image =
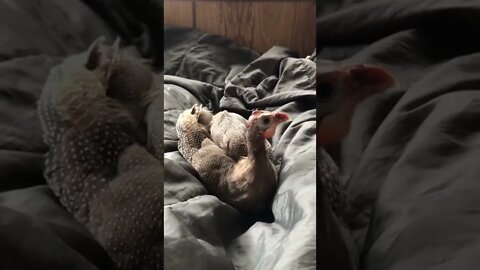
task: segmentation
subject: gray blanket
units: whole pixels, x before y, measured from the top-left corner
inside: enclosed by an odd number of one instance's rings
[[[184,50],[172,44],[166,46],[165,60],[166,66],[165,75],[165,139],[166,143],[165,164],[165,199],[164,203],[165,269],[286,269],[315,269],[316,222],[315,137],[316,116],[315,101],[315,62],[294,57],[295,53],[284,48],[275,47],[257,58],[257,53],[239,47],[229,40],[187,29],[166,27],[165,40],[183,35],[180,43],[189,50]],[[259,220],[242,214],[234,208],[207,193],[194,170],[178,152],[176,143],[178,139],[175,130],[175,122],[180,112],[196,103],[206,104],[215,112],[221,110],[233,111],[247,117],[252,109],[259,107],[269,110],[280,110],[288,113],[293,121],[280,127],[273,139],[274,154],[279,172],[279,185],[272,207],[274,221]],[[183,63],[193,63],[199,68],[190,70]],[[246,64],[244,59],[254,59]],[[239,60],[244,61],[232,61],[232,57]]]
[[[163,1],[155,0],[124,1],[76,0],[68,1],[58,0],[16,1],[0,0],[0,105],[0,269],[10,270],[23,269],[74,269],[89,270],[108,269],[110,258],[85,227],[74,218],[59,202],[57,198],[46,184],[42,175],[45,153],[48,149],[42,139],[42,131],[36,112],[37,102],[44,84],[51,68],[61,62],[65,57],[84,51],[98,37],[102,35],[112,41],[119,35],[122,40],[122,46],[135,45],[137,53],[152,60],[157,68],[163,68],[162,55],[157,52],[163,51],[163,29],[156,26],[163,21]]]
[[[317,22],[318,57],[346,65],[360,63],[381,65],[393,73],[400,81],[400,86],[372,98],[358,107],[349,138],[343,143],[342,170],[349,177],[347,186],[348,208],[346,219],[352,229],[360,257],[360,269],[396,270],[411,269],[426,270],[477,269],[480,262],[479,205],[480,171],[478,167],[480,138],[480,43],[477,37],[480,29],[480,2],[447,0],[431,1],[358,1],[321,1],[323,14]]]

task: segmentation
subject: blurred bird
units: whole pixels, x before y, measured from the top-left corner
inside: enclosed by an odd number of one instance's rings
[[[317,84],[317,143],[321,145],[326,145],[335,143],[340,141],[347,135],[356,106],[369,97],[375,94],[380,93],[397,84],[397,80],[388,72],[382,67],[362,65],[357,65],[326,72],[317,72],[316,76]]]
[[[351,270],[355,269],[358,260],[353,241],[347,225],[342,221],[343,211],[346,204],[346,194],[341,174],[337,166],[330,156],[322,147],[339,142],[347,135],[356,106],[369,97],[375,94],[380,93],[397,84],[397,80],[382,67],[361,65],[357,65],[345,68],[327,71],[317,68],[317,161],[318,201],[320,202],[318,222],[319,246],[319,262],[321,269],[328,269]]]
[[[146,144],[156,143],[163,134],[153,134],[164,129],[152,127],[164,124],[158,118],[152,119],[152,110],[163,112],[162,107],[154,108],[150,101],[157,97],[155,104],[159,104],[158,99],[161,84],[151,70],[136,59],[118,53],[118,41],[112,46],[105,45],[103,37],[95,41],[87,52],[69,57],[51,70],[38,104],[38,113],[44,134],[44,140],[49,148],[47,155],[44,174],[47,182],[61,203],[78,221],[84,225],[107,252],[112,260],[114,269],[163,269],[163,176],[162,147],[152,146],[153,154],[147,150]],[[148,122],[148,134],[155,137],[145,139],[145,121],[146,117]]]

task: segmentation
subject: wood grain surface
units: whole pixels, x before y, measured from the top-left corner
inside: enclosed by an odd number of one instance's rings
[[[195,0],[191,1],[183,0],[165,0],[165,23],[175,25],[193,27],[203,31],[224,36],[232,39],[243,45],[254,49],[262,53],[276,45],[287,47],[296,50],[303,57],[313,52],[316,45],[316,5],[314,0],[279,0],[275,1],[259,0]],[[185,19],[190,16],[192,21]]]
[[[164,0],[164,23],[172,25],[188,27],[194,27],[194,15],[193,8],[194,10],[194,5],[193,1],[180,1]]]

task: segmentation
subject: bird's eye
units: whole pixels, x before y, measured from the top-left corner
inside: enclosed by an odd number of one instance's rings
[[[358,66],[354,68],[353,67],[350,71],[350,74],[354,80],[361,82],[365,81],[368,77],[368,72],[366,72],[366,70],[364,66]]]
[[[264,125],[268,125],[270,122],[270,118],[267,117],[263,119],[263,123]]]
[[[317,82],[316,88],[317,96],[318,99],[327,99],[331,97],[334,91],[334,86],[329,82]]]

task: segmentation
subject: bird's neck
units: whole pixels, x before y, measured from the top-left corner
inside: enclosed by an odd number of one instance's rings
[[[248,130],[247,137],[248,158],[253,160],[262,159],[267,157],[265,145],[265,139],[262,135],[257,129],[253,128],[252,128]]]
[[[317,126],[317,144],[321,145],[337,143],[343,139],[347,134],[350,128],[351,122],[355,109],[357,101],[349,99],[341,103],[339,107],[336,110],[336,111],[328,115],[319,118],[319,123]]]

